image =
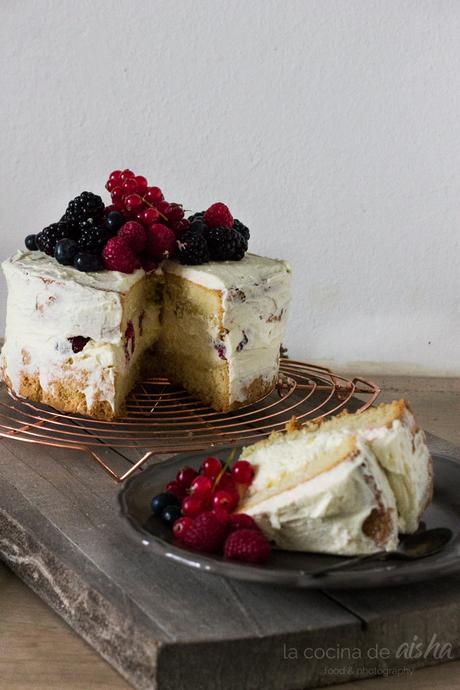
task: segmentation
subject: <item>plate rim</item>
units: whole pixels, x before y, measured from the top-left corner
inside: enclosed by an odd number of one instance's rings
[[[402,585],[450,575],[460,571],[460,555],[440,561],[433,561],[428,569],[418,569],[408,578],[407,566],[397,565],[387,561],[379,568],[377,560],[371,569],[367,569],[332,572],[324,577],[316,578],[306,571],[281,568],[270,570],[263,566],[227,561],[220,557],[198,553],[170,543],[146,530],[135,520],[128,510],[127,495],[142,478],[143,473],[159,466],[166,467],[177,463],[178,459],[207,453],[206,449],[190,452],[180,453],[148,467],[140,473],[129,478],[117,494],[117,501],[122,521],[131,537],[136,537],[140,545],[156,555],[190,568],[198,572],[264,585],[274,585],[308,589],[334,589],[375,588]],[[434,464],[438,459],[447,463],[460,473],[460,462],[442,453],[432,453]],[[212,448],[212,453],[217,454],[240,446],[232,444]],[[371,578],[370,574],[377,571],[381,578]],[[427,557],[426,562],[432,557]]]

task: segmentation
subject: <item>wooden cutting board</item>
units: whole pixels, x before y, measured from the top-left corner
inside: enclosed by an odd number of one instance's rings
[[[449,658],[460,658],[460,580],[455,577],[386,590],[338,591],[301,591],[247,584],[200,574],[161,559],[139,548],[119,513],[116,498],[119,488],[96,464],[77,452],[19,442],[12,439],[0,439],[0,556],[11,568],[135,687],[144,690],[181,688],[207,690],[289,690],[325,685],[355,677],[365,677],[366,670],[412,668],[448,661],[431,653],[417,658],[396,658],[399,646],[421,643],[425,651],[433,637],[441,649],[448,645]],[[460,449],[430,436],[431,450],[460,459]],[[130,459],[108,448],[106,454],[121,472],[129,466]]]

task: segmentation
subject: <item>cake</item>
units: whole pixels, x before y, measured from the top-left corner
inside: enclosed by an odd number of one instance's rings
[[[217,411],[227,411],[256,400],[272,390],[277,380],[280,344],[286,322],[289,299],[290,269],[285,262],[249,254],[239,261],[211,261],[199,266],[183,265],[169,259],[150,272],[140,268],[129,274],[111,270],[84,273],[71,266],[63,266],[42,251],[20,251],[2,264],[8,287],[6,337],[1,357],[3,378],[9,388],[20,396],[47,404],[57,409],[107,420],[123,415],[126,396],[140,377],[161,371]]]
[[[245,493],[237,510],[253,518],[267,538],[282,549],[350,555],[366,554],[381,550],[391,550],[396,547],[398,532],[413,532],[417,530],[423,512],[432,499],[432,468],[431,459],[424,437],[406,403],[399,401],[357,414],[344,414],[326,421],[308,424],[279,433],[274,433],[267,439],[243,449],[241,457],[251,463],[255,471],[254,480]]]
[[[2,264],[8,287],[5,342],[0,359],[1,376],[11,391],[24,398],[48,404],[59,410],[108,421],[124,414],[127,395],[141,379],[156,374],[165,375],[217,412],[227,412],[265,397],[277,384],[281,341],[285,327],[290,294],[290,267],[286,262],[247,253],[250,231],[221,201],[186,218],[181,203],[167,202],[160,187],[150,186],[146,178],[126,169],[111,172],[105,186],[113,202],[107,207],[100,196],[86,190],[70,201],[60,220],[25,238],[26,251],[19,251]]]

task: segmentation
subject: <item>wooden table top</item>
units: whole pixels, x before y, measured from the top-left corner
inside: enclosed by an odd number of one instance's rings
[[[31,690],[81,690],[129,688],[129,684],[6,567],[0,564],[0,690]],[[421,425],[430,431],[460,446],[460,429],[458,423],[460,411],[460,389],[458,381],[451,379],[431,379],[416,377],[374,377],[385,388],[381,399],[388,400],[403,396],[409,399]],[[443,665],[421,670],[398,678],[374,679],[360,681],[359,686],[354,682],[341,685],[344,690],[358,687],[362,690],[378,690],[388,686],[396,688],[438,688],[451,690],[459,686],[460,662],[455,661]]]

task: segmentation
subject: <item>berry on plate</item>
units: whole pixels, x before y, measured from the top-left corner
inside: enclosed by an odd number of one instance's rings
[[[171,493],[167,492],[163,492],[153,497],[151,503],[152,513],[156,516],[160,516],[165,508],[170,505],[179,505],[179,501],[175,495]]]
[[[175,505],[169,505],[165,507],[161,514],[161,519],[164,524],[168,526],[172,527],[176,521],[182,516],[182,512],[180,506],[173,504]]]
[[[253,529],[240,529],[231,533],[227,538],[225,542],[224,551],[225,558],[254,564],[265,562],[268,558],[270,554],[270,545],[268,541],[260,531]]]
[[[213,479],[217,478],[222,469],[222,464],[220,460],[216,457],[208,456],[202,463],[200,470],[203,475]]]
[[[251,463],[245,460],[239,460],[234,466],[232,472],[233,479],[239,484],[250,485],[252,482],[255,474],[254,469]]]
[[[176,477],[176,481],[182,486],[186,489],[188,489],[193,481],[196,477],[198,473],[194,468],[190,467],[184,467],[177,473]]]
[[[180,542],[194,550],[206,553],[216,553],[221,550],[224,542],[226,531],[225,525],[220,521],[214,513],[210,512],[204,512],[197,516],[184,532]]]
[[[230,531],[235,531],[241,529],[254,529],[258,530],[259,528],[256,523],[252,517],[246,514],[242,513],[236,513],[229,516],[229,522],[228,526]]]

